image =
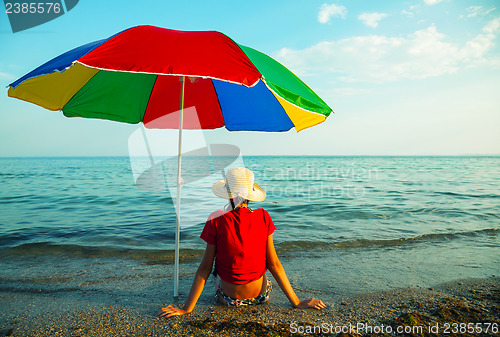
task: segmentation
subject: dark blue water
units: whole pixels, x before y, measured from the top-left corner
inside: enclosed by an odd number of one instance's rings
[[[287,261],[285,267],[296,287],[308,288],[302,280],[305,273],[315,279],[319,292],[331,289],[375,289],[399,286],[422,285],[464,277],[485,277],[500,272],[498,228],[500,221],[500,157],[243,157],[244,165],[255,172],[256,180],[268,193],[267,200],[252,207],[263,207],[269,211],[277,227],[274,237],[279,254]],[[123,157],[100,158],[0,158],[0,254],[3,264],[12,271],[11,280],[15,279],[15,266],[36,258],[62,258],[66,260],[114,258],[120,261],[135,260],[150,266],[172,264],[176,215],[174,205],[168,191],[144,191],[136,186],[129,158]],[[184,219],[192,221],[181,230],[182,258],[187,268],[196,264],[204,249],[204,242],[199,238],[205,217],[213,210],[214,200],[219,209],[225,206],[224,200],[212,199],[205,190],[191,190],[186,186],[186,198],[183,202]],[[215,173],[206,187],[221,178]]]

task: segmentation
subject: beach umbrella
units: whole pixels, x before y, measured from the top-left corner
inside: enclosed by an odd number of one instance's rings
[[[143,123],[146,128],[179,129],[177,184],[177,209],[174,296],[178,297],[179,249],[182,135],[182,129],[213,129],[223,127],[230,131],[285,131],[294,128],[299,131],[323,122],[332,110],[323,100],[300,79],[274,59],[256,50],[239,44],[220,32],[210,31],[180,31],[151,26],[137,26],[123,31],[108,38],[86,44],[59,55],[10,84],[8,91],[8,96],[31,102],[50,110],[61,111],[68,117],[96,118],[128,123]],[[184,107],[196,107],[196,115],[184,116]],[[161,118],[173,114],[178,114],[178,118]]]

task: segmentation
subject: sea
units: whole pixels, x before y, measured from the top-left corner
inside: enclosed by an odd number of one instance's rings
[[[428,288],[440,283],[470,278],[485,278],[500,274],[500,156],[454,156],[436,157],[418,156],[244,156],[239,163],[255,172],[255,182],[266,190],[267,198],[262,202],[249,204],[253,208],[264,208],[269,212],[276,227],[273,237],[278,254],[292,285],[300,297],[315,297],[330,301],[346,295],[409,287]],[[47,158],[0,158],[0,292],[62,295],[70,293],[132,302],[136,305],[142,301],[167,301],[173,296],[174,254],[176,245],[177,197],[175,184],[164,183],[160,189],[141,186],[139,165],[128,157],[53,157]],[[189,178],[190,174],[200,168],[193,156],[183,165],[180,211],[180,297],[187,295],[205,247],[199,236],[210,212],[224,208],[228,202],[211,195],[211,185],[224,177],[220,167]],[[275,303],[286,305],[286,300],[275,283]],[[213,292],[210,288],[199,301],[209,305]],[[148,170],[147,160],[143,163],[144,172]]]

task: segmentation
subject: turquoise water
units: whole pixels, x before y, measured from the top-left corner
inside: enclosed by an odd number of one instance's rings
[[[256,180],[268,193],[267,199],[255,207],[263,207],[269,211],[277,227],[274,237],[277,248],[292,282],[299,292],[316,293],[322,296],[409,286],[424,286],[465,277],[487,277],[500,272],[498,228],[500,223],[500,157],[250,157],[243,157],[245,166],[255,171]],[[120,268],[120,275],[148,278],[172,276],[175,221],[175,207],[167,191],[152,192],[139,189],[135,184],[129,158],[123,157],[100,158],[0,158],[0,267],[6,271],[0,282],[5,287],[14,287],[21,280],[27,281],[56,274],[63,278],[66,271],[76,281],[75,273],[91,260],[96,264],[133,265],[140,269],[140,273],[128,268]],[[186,219],[194,217],[195,221],[181,230],[182,273],[192,273],[204,249],[204,242],[199,238],[203,225],[203,220],[213,208],[204,192],[191,194],[187,183],[183,210]],[[89,279],[104,277],[101,268],[95,267]],[[221,178],[215,173],[212,178],[213,182]],[[221,198],[216,206],[225,207]]]

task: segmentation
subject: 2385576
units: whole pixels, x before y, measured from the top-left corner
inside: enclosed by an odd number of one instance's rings
[[[6,9],[6,14],[33,14],[37,13],[41,14],[46,13],[60,13],[62,9],[60,3],[53,3],[49,2],[41,3],[35,2],[31,3],[7,2],[5,3]]]

